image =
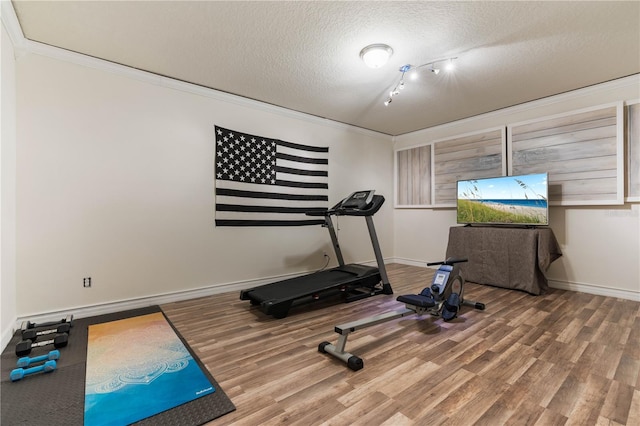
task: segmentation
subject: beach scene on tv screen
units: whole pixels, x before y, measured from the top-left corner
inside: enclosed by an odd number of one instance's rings
[[[457,223],[509,224],[548,225],[548,193],[547,173],[537,174],[457,181]]]

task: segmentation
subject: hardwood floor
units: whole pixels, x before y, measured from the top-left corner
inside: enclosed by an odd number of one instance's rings
[[[463,306],[461,316],[448,323],[430,316],[410,316],[351,333],[346,349],[364,359],[364,369],[354,372],[336,359],[316,350],[321,341],[336,342],[335,325],[404,307],[394,299],[398,295],[418,292],[431,283],[434,270],[392,263],[387,268],[395,295],[377,296],[347,304],[313,305],[292,309],[288,317],[279,321],[263,314],[236,292],[162,305],[165,312],[237,407],[236,411],[213,421],[211,425],[504,425],[640,425],[640,302],[553,289],[543,296],[473,284],[465,286],[465,298],[486,303],[485,312]]]

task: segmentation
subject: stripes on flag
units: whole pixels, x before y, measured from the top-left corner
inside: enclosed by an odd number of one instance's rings
[[[216,147],[215,152],[215,183],[216,207],[215,220],[216,226],[296,226],[324,224],[324,219],[316,217],[306,216],[304,212],[324,210],[328,209],[328,147],[309,146],[251,135],[215,126]]]

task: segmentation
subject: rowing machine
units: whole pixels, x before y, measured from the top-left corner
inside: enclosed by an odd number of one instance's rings
[[[405,308],[335,326],[335,332],[340,335],[336,344],[333,345],[326,341],[319,344],[318,351],[322,353],[328,353],[346,363],[349,368],[355,371],[364,368],[363,360],[357,356],[345,351],[346,344],[349,333],[375,325],[413,314],[421,315],[428,313],[437,317],[441,316],[446,321],[451,321],[456,317],[461,305],[467,305],[479,310],[485,310],[484,303],[463,300],[463,294],[464,280],[459,273],[458,263],[467,262],[467,259],[460,259],[450,258],[441,262],[428,263],[427,266],[441,265],[435,274],[430,287],[423,289],[419,295],[401,295],[396,299],[405,304]]]

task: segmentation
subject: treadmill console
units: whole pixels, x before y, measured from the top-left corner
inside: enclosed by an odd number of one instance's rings
[[[366,190],[362,191],[357,191],[342,200],[330,209],[323,211],[311,211],[305,212],[306,215],[313,216],[327,216],[334,215],[339,216],[343,215],[350,216],[373,216],[380,208],[385,201],[383,195],[375,195],[375,190]]]
[[[375,190],[367,190],[363,191],[358,191],[353,193],[342,201],[340,205],[340,209],[349,209],[362,210],[366,209],[370,205],[373,200]]]

